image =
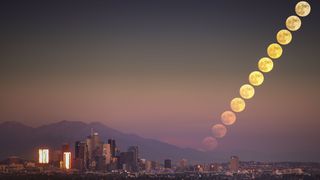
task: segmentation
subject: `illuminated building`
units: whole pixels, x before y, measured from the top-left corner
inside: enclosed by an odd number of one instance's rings
[[[234,172],[238,172],[239,168],[239,158],[236,156],[231,156],[230,161],[230,166],[229,164],[230,171]]]
[[[71,170],[71,159],[72,161],[71,156],[71,152],[63,152],[63,169],[69,170],[70,168]]]
[[[105,159],[105,164],[110,164],[111,162],[111,157],[112,159],[111,153],[111,149],[110,144],[103,144],[103,148],[102,155]]]
[[[49,162],[49,149],[39,149],[39,163],[42,164],[48,164]]]

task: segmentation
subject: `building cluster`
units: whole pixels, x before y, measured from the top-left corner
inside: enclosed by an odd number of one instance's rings
[[[131,172],[135,172],[139,171],[139,151],[138,146],[130,146],[126,152],[120,152],[120,149],[116,146],[116,142],[114,139],[110,139],[106,142],[101,141],[99,134],[95,132],[82,141],[76,141],[74,145],[74,152],[71,151],[69,144],[63,144],[61,150],[57,150],[53,151],[53,155],[49,154],[50,150],[47,148],[40,148],[38,154],[38,163],[43,166],[48,165],[52,165],[60,168],[66,170],[72,169],[76,169],[80,171],[110,171],[120,169],[126,170]]]
[[[140,158],[138,146],[129,146],[128,150],[123,152],[118,148],[114,139],[109,139],[105,142],[101,140],[98,133],[92,133],[87,138],[81,141],[76,141],[73,147],[68,144],[64,144],[58,149],[53,150],[46,147],[39,147],[37,154],[37,161],[27,161],[15,156],[7,158],[6,160],[0,161],[0,175],[24,174],[31,175],[49,175],[53,173],[80,175],[91,174],[110,177],[127,175],[127,177],[131,177],[130,175],[138,176],[154,177],[162,179],[167,177],[186,178],[205,177],[209,179],[213,179],[219,177],[227,178],[253,179],[259,177],[264,177],[273,179],[280,177],[313,177],[319,175],[320,179],[320,163],[268,163],[249,161],[251,162],[241,162],[237,156],[231,156],[228,163],[193,164],[189,163],[187,159],[181,159],[180,161],[172,163],[172,159],[165,159],[162,163]]]

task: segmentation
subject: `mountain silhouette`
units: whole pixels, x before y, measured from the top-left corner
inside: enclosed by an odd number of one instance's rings
[[[140,158],[145,158],[151,160],[162,162],[165,159],[169,158],[176,162],[184,158],[193,163],[202,162],[212,162],[218,159],[213,157],[211,153],[196,150],[188,148],[182,148],[156,140],[144,138],[133,134],[128,134],[124,133],[98,122],[91,123],[87,123],[76,121],[68,121],[64,120],[59,122],[41,126],[36,128],[30,127],[18,122],[11,121],[0,124],[0,158],[3,159],[9,156],[19,156],[26,159],[36,159],[37,155],[37,148],[45,146],[51,149],[60,149],[63,143],[69,143],[73,150],[75,141],[84,140],[89,135],[92,129],[99,134],[101,141],[107,142],[109,138],[115,139],[117,145],[121,151],[126,151],[128,147],[134,145],[139,147]]]

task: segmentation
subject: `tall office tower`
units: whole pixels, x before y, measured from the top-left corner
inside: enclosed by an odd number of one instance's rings
[[[110,144],[108,144],[104,143],[103,146],[103,150],[102,155],[105,159],[105,164],[110,164],[111,162],[111,157],[112,159],[111,153],[111,149]]]
[[[134,152],[130,151],[131,152],[122,152],[120,153],[119,162],[121,168],[128,171],[136,171],[134,165]]]
[[[75,168],[80,170],[84,170],[88,168],[87,163],[88,165],[88,147],[86,143],[87,142],[78,141],[76,142],[75,143]]]
[[[230,161],[230,166],[229,164],[230,171],[234,172],[238,172],[239,168],[239,158],[236,156],[231,156]]]
[[[48,164],[49,162],[49,149],[39,149],[39,163],[42,164]]]
[[[64,156],[63,153],[66,152],[70,152],[70,147],[68,143],[64,143],[61,148],[61,153],[62,151],[61,155],[61,159],[60,157],[61,161],[63,161]]]
[[[132,165],[133,171],[138,171],[139,169],[138,170],[138,165],[139,153],[138,146],[131,146],[128,148],[128,152],[132,152],[133,154],[133,160]]]
[[[171,160],[169,159],[165,159],[164,162],[164,167],[168,169],[172,168],[171,167]]]
[[[62,169],[68,170],[71,169],[71,163],[72,159],[71,156],[71,152],[63,152],[63,158]]]
[[[111,153],[112,157],[115,157],[116,155],[116,143],[114,139],[108,139],[108,144],[110,144]]]

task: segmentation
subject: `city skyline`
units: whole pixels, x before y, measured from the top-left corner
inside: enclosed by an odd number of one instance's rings
[[[249,72],[256,68],[256,63],[265,53],[266,46],[275,41],[276,32],[284,27],[284,20],[290,15],[294,14],[294,6],[298,1],[280,2],[276,0],[258,2],[251,0],[242,2],[226,0],[228,1],[181,1],[141,2],[115,1],[89,3],[82,1],[75,3],[61,1],[51,2],[22,2],[18,3],[6,2],[1,7],[0,16],[3,23],[0,42],[2,47],[0,73],[0,123],[7,121],[17,121],[35,127],[65,120],[88,122],[101,122],[120,131],[158,140],[184,148],[203,149],[201,142],[204,137],[211,135],[209,126],[220,122],[220,113],[228,109],[230,100],[238,94],[238,89],[246,80]],[[248,109],[238,115],[236,123],[219,143],[216,152],[237,150],[239,157],[244,152],[259,152],[262,158],[265,153],[275,154],[288,153],[300,154],[302,159],[308,159],[312,156],[319,160],[320,115],[318,103],[320,99],[320,85],[318,81],[320,76],[318,56],[320,38],[319,33],[320,1],[310,0],[313,9],[310,15],[303,20],[302,28],[293,34],[293,43],[284,47],[283,57],[276,62],[273,72],[266,75],[265,84],[256,89],[255,99],[247,102]]]

